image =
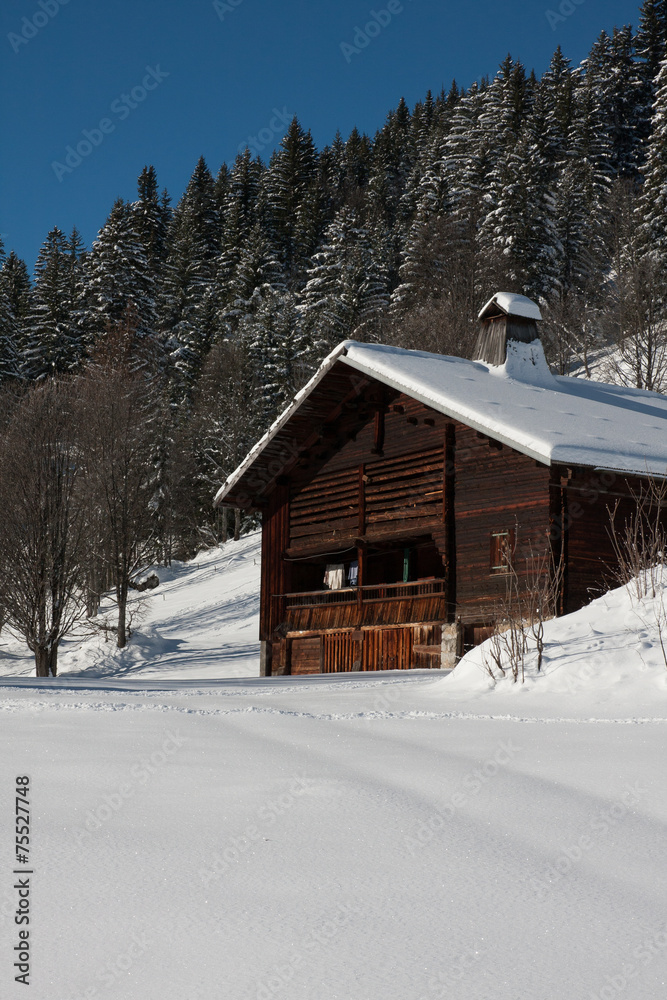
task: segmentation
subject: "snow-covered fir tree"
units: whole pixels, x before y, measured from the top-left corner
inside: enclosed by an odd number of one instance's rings
[[[615,343],[634,384],[662,388],[660,362],[665,326],[667,254],[666,80],[667,0],[643,0],[636,34],[628,26],[601,35],[578,67],[558,48],[541,79],[508,54],[492,81],[484,76],[464,91],[454,82],[448,91],[429,92],[411,108],[401,98],[372,138],[353,128],[347,138],[339,133],[318,153],[309,130],[295,118],[267,163],[247,149],[213,174],[201,157],[176,208],[159,188],[153,166],[143,167],[133,203],[117,202],[88,253],[79,239],[52,228],[40,253],[33,282],[16,254],[0,257],[0,382],[19,373],[30,378],[71,373],[120,325],[128,330],[138,366],[151,362],[160,400],[170,400],[155,449],[161,469],[158,534],[166,554],[180,531],[196,548],[200,523],[215,534],[215,520],[206,507],[212,483],[228,471],[331,348],[343,338],[384,339],[404,346],[467,355],[473,347],[479,307],[501,287],[538,297],[545,314],[544,337],[551,361],[564,372],[575,358],[587,366],[592,345]],[[188,509],[188,484],[196,480],[199,500]]]
[[[130,307],[136,316],[137,336],[144,337],[154,335],[157,328],[156,289],[137,224],[133,206],[119,199],[114,206],[107,221],[101,230],[84,262],[80,321],[83,343],[89,351],[96,342],[112,325],[120,322]]]
[[[641,199],[642,230],[641,236],[644,252],[654,257],[667,274],[667,57],[661,65],[655,81],[655,100],[653,108],[651,136],[647,148],[646,162],[643,170],[644,182]]]
[[[22,334],[22,324],[16,314],[10,293],[10,276],[9,271],[5,269],[6,261],[4,246],[0,239],[0,384],[7,380],[18,376],[20,369],[19,351],[21,346]]]
[[[35,268],[35,281],[28,323],[29,329],[22,357],[23,371],[28,378],[34,379],[70,372],[78,365],[84,355],[84,345],[77,313],[77,297],[82,268],[80,239],[75,229],[70,240],[57,228],[53,228],[41,248]]]
[[[321,357],[340,341],[351,336],[355,329],[369,326],[388,303],[388,293],[386,273],[374,250],[368,230],[360,224],[357,213],[348,208],[342,208],[327,228],[322,249],[313,257],[301,299],[300,310],[310,345],[311,356]]]

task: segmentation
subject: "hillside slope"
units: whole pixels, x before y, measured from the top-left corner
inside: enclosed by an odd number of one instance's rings
[[[155,568],[161,582],[157,590],[146,592],[145,599],[132,596],[130,607],[136,609],[142,602],[145,610],[127,647],[123,650],[116,649],[113,639],[100,636],[65,640],[59,654],[58,674],[69,676],[170,679],[191,677],[212,678],[259,675],[258,615],[259,611],[260,534],[256,532],[234,542],[203,552],[190,562]],[[5,630],[0,635],[0,676],[30,676],[34,674],[34,659],[24,645]],[[113,608],[110,600],[102,603],[99,619],[113,620]]]

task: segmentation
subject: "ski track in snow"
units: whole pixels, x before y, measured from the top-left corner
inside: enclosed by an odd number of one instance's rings
[[[632,725],[662,724],[667,723],[667,718],[570,718],[564,717],[546,718],[506,715],[478,714],[459,712],[432,712],[421,710],[411,710],[391,712],[376,711],[345,713],[318,713],[262,706],[247,706],[239,708],[192,708],[164,703],[157,705],[139,705],[122,702],[85,701],[71,702],[22,700],[14,702],[0,702],[0,711],[11,712],[75,711],[94,712],[163,712],[197,716],[225,716],[249,714],[262,714],[314,720],[328,722],[349,722],[371,720],[411,721],[417,719],[428,721],[443,721],[453,719],[472,721],[499,721],[525,724]],[[135,697],[141,697],[140,692],[127,692]],[[198,692],[201,696],[207,692]]]

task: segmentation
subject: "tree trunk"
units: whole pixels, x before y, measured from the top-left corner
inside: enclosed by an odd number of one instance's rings
[[[117,588],[118,617],[117,636],[117,647],[123,649],[127,643],[127,630],[126,625],[128,588],[126,583],[122,583]]]
[[[38,645],[35,649],[36,677],[45,677],[49,676],[49,650],[46,648]]]
[[[98,613],[100,604],[100,584],[97,578],[98,574],[91,574],[86,583],[86,616],[89,618],[95,617]]]
[[[48,666],[47,675],[48,677],[48,670],[53,677],[57,676],[57,667],[58,645],[54,644],[48,652]]]

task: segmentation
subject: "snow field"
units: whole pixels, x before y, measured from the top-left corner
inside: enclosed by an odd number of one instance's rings
[[[636,958],[632,997],[658,997],[663,978],[666,876],[662,856],[667,820],[663,724],[546,723],[452,717],[449,713],[380,713],[372,706],[380,693],[398,688],[401,704],[423,704],[430,679],[422,675],[355,684],[242,685],[122,692],[84,689],[54,692],[52,697],[4,699],[0,751],[12,771],[31,774],[35,814],[33,995],[42,998],[116,997],[121,998],[234,997],[375,998],[436,997],[586,997],[599,993],[648,942],[656,941],[651,961]],[[0,836],[11,847],[9,812],[3,809]],[[12,922],[3,920],[1,938],[10,947]]]
[[[32,840],[31,995],[37,1000],[215,1000],[288,1000],[480,1000],[606,1000],[617,997],[650,1000],[664,995],[667,964],[666,778],[667,675],[651,621],[652,603],[633,604],[624,590],[612,592],[583,611],[548,625],[544,673],[538,677],[529,663],[526,685],[493,684],[481,666],[482,648],[467,657],[451,676],[429,671],[264,679],[256,677],[257,535],[165,572],[134,643],[122,652],[98,639],[71,645],[62,653],[63,676],[45,683],[29,676],[33,664],[4,634],[0,686],[0,755],[5,776],[0,808],[0,845],[7,861],[0,882],[0,943],[3,999],[24,996],[12,977],[16,892],[13,888],[13,777],[31,775]]]

